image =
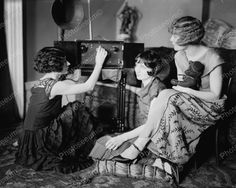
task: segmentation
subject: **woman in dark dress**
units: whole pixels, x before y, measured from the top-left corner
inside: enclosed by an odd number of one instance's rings
[[[94,69],[91,75],[87,81],[83,83],[76,83],[71,80],[59,80],[62,75],[67,73],[68,65],[65,54],[62,50],[54,47],[45,47],[38,52],[35,59],[35,64],[34,68],[37,72],[45,74],[31,90],[32,94],[26,117],[24,123],[23,131],[19,139],[19,148],[16,154],[16,163],[26,167],[32,168],[36,170],[53,170],[68,173],[82,169],[90,165],[90,161],[87,156],[93,146],[95,138],[99,131],[94,128],[96,121],[85,107],[78,100],[63,107],[61,107],[61,103],[62,95],[73,94],[77,94],[93,90],[100,73],[103,64],[106,57],[107,53],[103,48],[99,47],[97,50]]]
[[[138,103],[139,111],[138,115],[139,117],[140,123],[145,123],[148,117],[149,108],[152,100],[159,95],[160,92],[167,88],[163,82],[168,76],[170,72],[170,66],[168,60],[163,55],[152,50],[146,50],[137,56],[134,69],[136,78],[142,82],[141,88],[135,88],[134,91],[138,96]],[[112,137],[107,135],[97,140],[97,143],[93,149],[90,154],[91,157],[97,159],[110,159],[116,155],[120,153],[129,145],[135,140],[131,140],[121,147],[118,148],[119,144],[124,141],[122,140],[123,134],[119,136],[113,137],[109,142],[108,140],[107,147],[110,148],[109,144],[115,143],[117,146],[117,148],[111,148],[117,151],[107,150],[105,147],[106,141]]]
[[[139,54],[136,58],[135,69],[136,78],[142,82],[142,86],[138,92],[137,91],[138,98],[139,96],[138,101],[140,113],[138,114],[142,124],[146,122],[148,115],[149,110],[151,101],[156,97],[157,97],[162,90],[166,89],[166,87],[164,83],[165,78],[166,79],[170,72],[170,67],[168,62],[167,59],[158,53],[152,50],[145,50],[145,51]]]

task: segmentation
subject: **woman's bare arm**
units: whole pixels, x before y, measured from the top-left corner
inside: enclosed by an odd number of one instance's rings
[[[124,142],[133,138],[138,137],[143,130],[144,126],[145,128],[145,123],[144,125],[142,125],[130,131],[114,137],[107,141],[106,146],[106,148],[110,149],[115,150]]]
[[[188,88],[183,87],[179,86],[174,86],[173,89],[193,95],[204,100],[211,101],[213,101],[219,99],[220,97],[221,92],[222,88],[223,79],[222,72],[222,68],[221,66],[217,66],[210,74],[210,91],[199,91]]]
[[[96,60],[95,58],[96,63],[93,71],[91,75],[88,80],[84,83],[78,83],[68,82],[67,80],[63,81],[58,81],[52,88],[51,92],[51,96],[60,95],[73,94],[77,94],[82,93],[93,90],[94,87],[97,81],[102,68],[102,66],[107,55],[107,54],[106,50],[100,47],[99,47],[97,51]]]

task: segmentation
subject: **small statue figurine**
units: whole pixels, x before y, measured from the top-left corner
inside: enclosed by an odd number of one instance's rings
[[[184,81],[181,81],[174,79],[171,80],[171,84],[175,86],[178,85],[183,87],[187,87],[198,90],[201,84],[201,77],[203,73],[204,69],[204,65],[201,62],[197,61],[189,61],[189,67],[185,72],[186,75],[184,75],[183,80]]]
[[[122,21],[120,31],[119,39],[130,42],[131,41],[133,37],[132,36],[134,28],[138,18],[138,14],[135,8],[130,7],[126,2],[124,9],[121,12],[118,17]]]

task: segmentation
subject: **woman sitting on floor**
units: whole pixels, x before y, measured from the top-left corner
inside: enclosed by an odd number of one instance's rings
[[[137,137],[134,143],[118,156],[114,157],[113,160],[132,163],[146,147],[159,157],[153,165],[163,169],[168,173],[174,176],[176,164],[185,164],[195,152],[195,149],[202,132],[212,125],[216,123],[224,109],[225,97],[221,97],[222,83],[222,61],[216,52],[212,49],[202,45],[200,42],[204,35],[204,28],[202,24],[198,19],[188,16],[177,19],[173,22],[170,28],[172,36],[170,40],[173,44],[174,48],[177,52],[175,55],[175,61],[179,81],[184,76],[184,72],[189,66],[189,61],[200,61],[205,67],[201,80],[201,86],[199,90],[179,86],[175,86],[171,89],[163,90],[151,103],[148,118],[145,124],[131,131],[112,138],[106,143],[106,147],[113,150],[118,148],[121,144],[127,140]]]
[[[161,91],[166,88],[163,82],[169,75],[170,71],[170,67],[169,63],[165,57],[158,53],[152,50],[147,50],[137,55],[136,59],[134,71],[135,71],[136,78],[142,82],[142,86],[137,92],[139,97],[138,102],[140,113],[138,114],[140,122],[146,122],[151,102],[154,98],[158,96]],[[122,152],[125,146],[120,147],[119,150],[114,153],[110,150],[106,150],[104,146],[107,141],[111,136],[104,136],[97,141],[97,143],[91,152],[90,156],[97,159],[109,159],[117,153]],[[118,146],[112,149],[114,150],[117,149]],[[131,143],[126,143],[129,144]]]
[[[148,113],[151,101],[156,97],[157,97],[161,90],[166,89],[166,87],[162,81],[168,76],[170,71],[170,67],[167,61],[164,57],[162,57],[154,51],[152,50],[146,50],[137,56],[136,58],[135,69],[134,67],[136,78],[142,82],[142,84],[141,88],[137,93],[139,97],[138,101],[140,112],[139,116],[141,116],[140,120],[144,123],[147,119]]]
[[[24,122],[24,126],[22,134],[20,135],[18,152],[16,154],[16,163],[37,170],[52,170],[69,173],[88,166],[84,165],[89,163],[87,156],[92,148],[97,133],[94,128],[95,123],[93,118],[83,104],[78,101],[70,103],[62,108],[61,103],[62,95],[77,94],[93,90],[100,73],[102,66],[107,55],[107,53],[103,48],[99,47],[95,58],[95,67],[89,79],[84,83],[76,83],[71,80],[58,80],[62,75],[67,73],[69,63],[66,59],[65,53],[60,49],[53,47],[45,47],[38,52],[35,61],[34,69],[40,73],[45,73],[43,77],[39,79],[38,83],[31,89],[32,95],[30,99],[30,103],[28,108],[28,112]]]

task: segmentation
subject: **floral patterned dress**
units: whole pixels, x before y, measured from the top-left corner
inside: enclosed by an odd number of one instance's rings
[[[218,100],[212,101],[208,101],[200,99],[194,96],[170,89],[171,95],[169,96],[167,105],[164,114],[161,119],[161,121],[157,129],[155,131],[147,148],[157,155],[166,159],[174,163],[181,164],[186,163],[195,152],[196,145],[197,145],[202,132],[208,128],[216,123],[216,121],[220,119],[221,115],[224,111],[224,105],[226,98],[225,96]],[[204,73],[201,78],[201,91],[210,91],[209,76],[211,72],[217,67],[223,64],[223,62],[213,49],[209,49],[197,59],[195,60],[199,61],[205,65]],[[186,56],[183,52],[180,51],[175,54],[175,61],[178,73],[178,76],[183,75],[185,70],[188,68],[188,60]]]

